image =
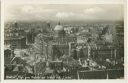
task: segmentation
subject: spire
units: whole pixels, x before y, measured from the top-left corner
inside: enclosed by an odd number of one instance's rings
[[[17,21],[14,21],[13,26],[16,28],[18,28],[18,24]]]

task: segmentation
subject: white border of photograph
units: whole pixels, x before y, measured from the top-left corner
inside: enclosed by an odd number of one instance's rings
[[[40,83],[44,82],[49,83],[66,83],[64,82],[69,83],[79,83],[77,82],[84,83],[86,82],[91,83],[107,83],[109,82],[114,83],[112,82],[121,83],[125,83],[128,81],[125,79],[128,79],[127,68],[128,67],[127,63],[128,53],[126,52],[128,47],[127,40],[128,40],[127,37],[128,36],[127,31],[128,33],[127,24],[127,14],[126,10],[127,10],[126,6],[127,4],[126,0],[2,0],[1,3],[1,82],[4,83]],[[124,55],[125,69],[124,67],[125,71],[125,75],[124,79],[118,79],[114,80],[108,79],[102,80],[104,79],[94,80],[4,80],[4,5],[8,5],[9,4],[124,4],[124,24],[125,22],[124,28],[124,32],[125,36],[124,34],[125,44],[124,42],[125,46],[124,44],[125,50],[125,57]]]

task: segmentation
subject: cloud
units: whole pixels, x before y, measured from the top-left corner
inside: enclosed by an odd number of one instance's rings
[[[108,6],[99,5],[99,6],[87,8],[83,10],[84,13],[86,17],[89,17],[86,19],[100,20],[110,20],[108,21],[113,20],[111,21],[122,20],[123,18],[123,7],[120,6],[122,5],[116,5],[115,7],[115,5],[108,7],[110,6],[106,7]]]
[[[59,4],[50,5],[44,4],[46,5],[39,4],[41,5],[33,5],[29,4],[25,5],[24,4],[22,5],[13,5],[5,7],[5,20],[54,20],[58,19],[67,20],[80,20],[84,21],[93,20],[122,20],[123,18],[123,6],[118,4],[118,5],[111,4],[110,6],[110,4],[98,5],[94,4],[92,5],[86,4],[88,5],[78,5],[80,4],[70,5],[65,4],[61,5]]]
[[[76,14],[72,12],[58,12],[56,15],[57,18],[66,18],[75,16]]]
[[[109,19],[104,17],[106,13],[107,12],[102,9],[103,8],[97,7],[90,7],[85,9],[84,9],[80,11],[81,10],[79,10],[72,12],[57,12],[55,16],[60,19],[67,20],[65,19],[70,20],[96,20],[105,19],[103,18],[107,19]]]
[[[94,14],[99,13],[103,13],[104,11],[102,8],[98,7],[90,7],[92,8],[88,8],[84,10],[84,13],[87,14]]]
[[[26,13],[30,13],[34,11],[35,10],[33,6],[23,6],[21,9],[22,12]]]

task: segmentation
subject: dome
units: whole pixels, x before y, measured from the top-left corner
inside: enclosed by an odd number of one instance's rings
[[[54,29],[56,31],[60,31],[64,30],[63,26],[59,25],[56,25]]]
[[[65,36],[65,32],[63,27],[62,24],[61,26],[59,22],[58,25],[56,25],[54,29],[55,33],[55,36],[60,37],[61,37]]]

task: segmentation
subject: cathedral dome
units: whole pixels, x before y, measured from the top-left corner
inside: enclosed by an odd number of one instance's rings
[[[65,32],[63,27],[62,24],[61,26],[59,22],[58,25],[55,26],[54,30],[57,37],[60,37],[65,36]]]
[[[54,29],[54,31],[60,31],[64,30],[63,26],[59,25],[56,25]]]

